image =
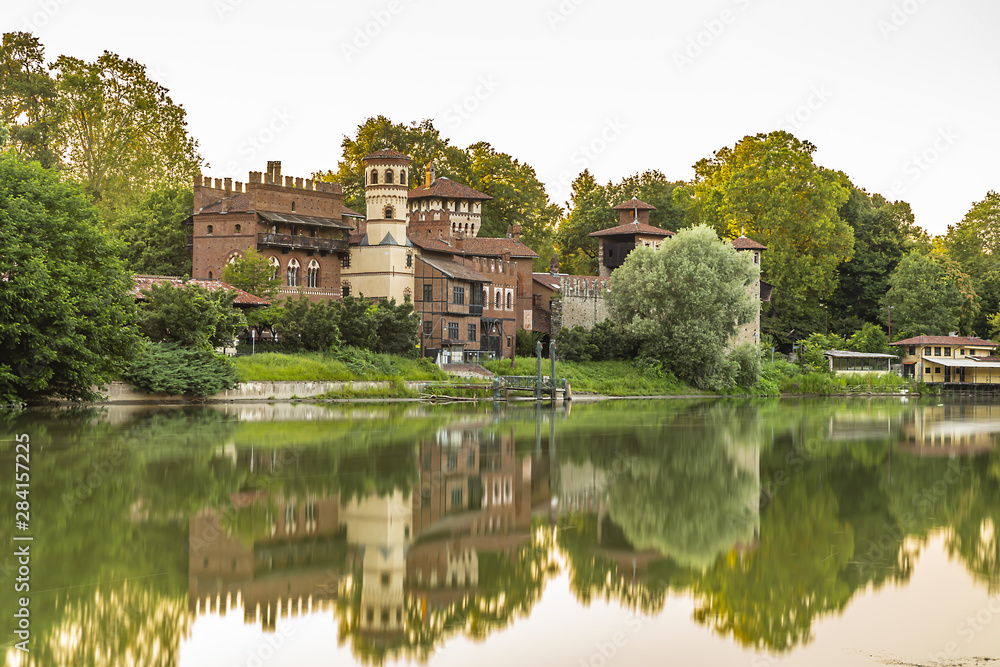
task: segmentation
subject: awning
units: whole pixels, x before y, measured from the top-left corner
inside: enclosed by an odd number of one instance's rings
[[[288,224],[298,224],[331,228],[353,230],[353,227],[339,219],[324,218],[286,213],[280,213],[264,211],[257,211],[258,215],[268,222]]]
[[[931,357],[923,356],[922,358],[925,364],[934,364],[947,367],[958,368],[979,368],[983,369],[994,368],[1000,369],[1000,362],[994,362],[980,361],[970,358],[938,357]]]

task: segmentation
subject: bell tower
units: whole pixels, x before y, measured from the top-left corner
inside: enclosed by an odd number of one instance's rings
[[[364,157],[365,171],[365,191],[368,244],[373,245],[381,245],[385,243],[392,245],[406,243],[409,168],[411,160],[408,156],[388,148],[383,148]],[[391,241],[385,237],[391,236]]]

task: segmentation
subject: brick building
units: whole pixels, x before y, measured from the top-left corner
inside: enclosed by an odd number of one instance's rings
[[[214,180],[199,175],[194,178],[193,192],[194,198],[189,245],[192,249],[192,278],[206,280],[221,279],[225,265],[253,248],[265,255],[282,283],[279,293],[289,296],[302,291],[315,301],[338,297],[341,293],[340,271],[344,258],[348,256],[348,235],[359,215],[342,205],[343,195],[340,185],[300,178],[282,177],[280,162],[268,162],[266,173],[250,172],[246,185],[228,178]]]

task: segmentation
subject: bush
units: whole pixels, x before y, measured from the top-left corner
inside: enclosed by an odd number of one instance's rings
[[[281,335],[284,348],[289,351],[325,351],[339,341],[338,314],[338,306],[327,302],[311,302],[303,293],[297,298],[287,298],[276,318],[274,329]]]
[[[205,348],[188,348],[176,343],[150,343],[130,365],[123,376],[136,387],[151,393],[164,393],[176,395],[209,396],[237,386],[238,378],[236,368],[232,361]]]
[[[559,331],[556,337],[556,347],[558,359],[568,361],[591,361],[599,352],[598,348],[591,341],[589,332],[584,327],[577,325],[571,329],[563,328]]]
[[[729,361],[735,365],[735,384],[745,389],[752,389],[760,379],[762,366],[759,352],[756,346],[751,343],[746,342],[737,346],[729,355]]]
[[[360,377],[385,376],[393,376],[399,374],[396,366],[388,357],[366,350],[354,347],[345,347],[340,349],[331,350],[331,356],[345,365],[351,372]]]

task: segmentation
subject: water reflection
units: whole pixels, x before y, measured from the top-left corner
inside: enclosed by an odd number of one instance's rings
[[[318,615],[359,663],[430,659],[450,637],[484,638],[533,613],[549,581],[564,570],[578,605],[602,600],[646,614],[659,614],[671,592],[692,598],[693,621],[754,651],[788,652],[811,643],[817,620],[843,613],[860,592],[908,582],[930,538],[944,530],[946,551],[991,595],[1000,594],[1000,453],[1000,407],[970,403],[932,404],[881,400],[845,402],[640,402],[582,406],[566,411],[404,407],[225,406],[218,409],[22,415],[7,430],[27,431],[46,448],[33,465],[33,509],[39,517],[32,590],[36,600],[34,664],[172,664],[199,619],[241,612],[244,624],[274,634],[284,619]],[[4,591],[2,613],[14,605]],[[8,664],[22,659],[8,651]]]

